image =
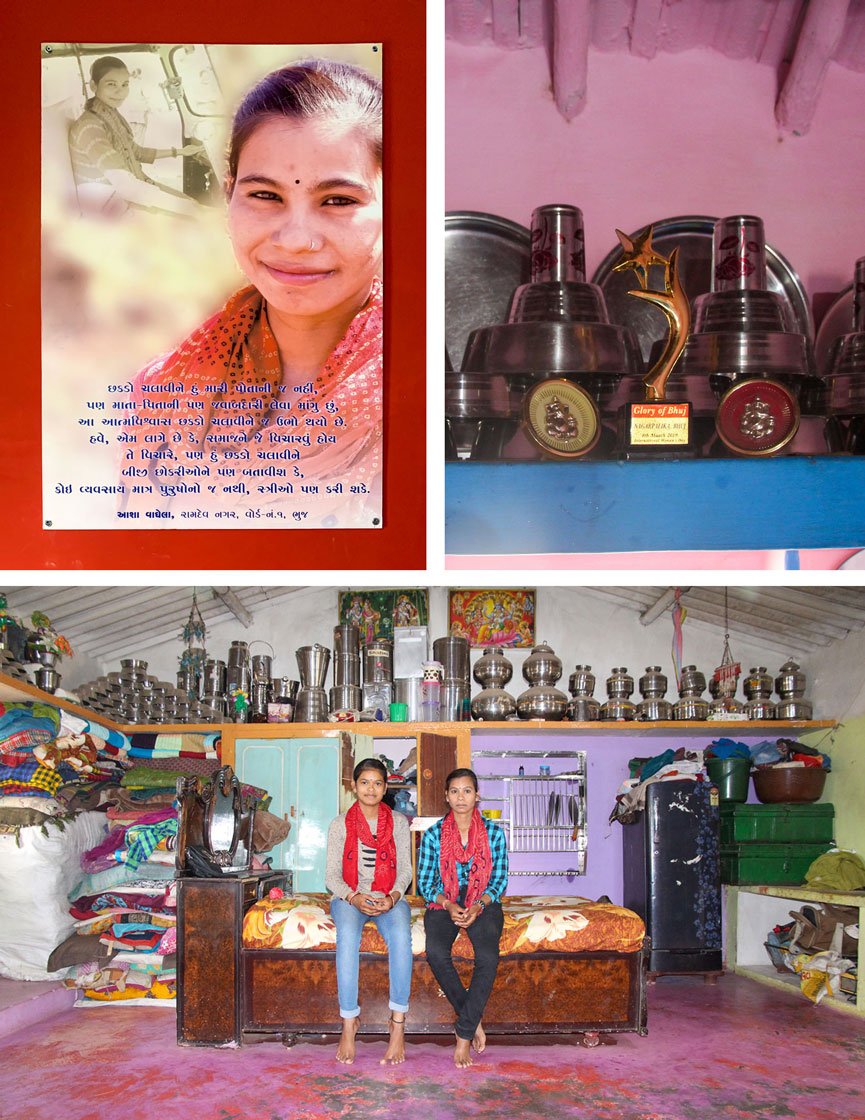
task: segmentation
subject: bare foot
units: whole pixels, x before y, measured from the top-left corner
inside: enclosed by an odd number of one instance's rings
[[[454,1055],[454,1063],[457,1068],[465,1068],[469,1067],[473,1064],[470,1051],[471,1041],[462,1039],[457,1037]]]
[[[389,1064],[396,1065],[405,1061],[404,1031],[405,1025],[404,1013],[398,1020],[393,1012],[390,1017],[389,1037],[389,1043],[384,1056],[380,1061],[381,1065]]]
[[[353,1064],[356,1053],[356,1045],[355,1038],[359,1023],[358,1017],[342,1019],[342,1031],[336,1055],[336,1060],[344,1064]]]
[[[486,1042],[486,1036],[481,1023],[477,1028],[473,1039],[470,1046],[479,1054],[485,1050]]]

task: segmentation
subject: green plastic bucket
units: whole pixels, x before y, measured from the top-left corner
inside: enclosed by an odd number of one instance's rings
[[[731,802],[745,802],[748,796],[751,764],[750,759],[736,758],[712,759],[706,762],[706,769],[710,780],[718,787],[720,800]]]

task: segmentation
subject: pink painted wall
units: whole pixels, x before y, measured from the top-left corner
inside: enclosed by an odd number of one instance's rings
[[[679,215],[753,213],[763,216],[768,241],[791,261],[810,295],[837,291],[852,281],[854,260],[865,253],[865,76],[831,64],[812,127],[806,136],[780,139],[773,114],[777,78],[772,68],[750,61],[734,61],[707,49],[660,55],[649,62],[620,53],[590,52],[587,106],[571,124],[559,115],[552,100],[546,54],[540,49],[513,51],[446,44],[446,209],[490,211],[527,225],[534,206],[551,202],[573,203],[584,211],[587,269],[590,275],[616,242],[615,226],[630,232],[651,221]]]
[[[754,213],[763,217],[768,242],[788,259],[804,285],[818,321],[834,294],[852,281],[855,259],[865,254],[865,75],[831,64],[810,132],[803,137],[780,137],[773,115],[777,86],[775,70],[755,62],[731,60],[709,49],[657,55],[651,62],[622,53],[589,52],[588,102],[582,114],[568,124],[553,105],[546,52],[541,49],[513,50],[446,43],[446,209],[486,211],[528,225],[533,207],[550,202],[575,203],[584,213],[588,278],[616,243],[615,226],[630,232],[649,222],[680,215]],[[736,553],[665,554],[675,566],[779,568],[778,554],[750,554],[744,565]],[[835,568],[851,555],[849,550],[822,550],[809,559],[803,552],[802,567]],[[555,567],[587,567],[579,558],[549,558]],[[459,566],[489,567],[490,557],[455,560]],[[544,566],[543,558],[533,558],[532,566]]]

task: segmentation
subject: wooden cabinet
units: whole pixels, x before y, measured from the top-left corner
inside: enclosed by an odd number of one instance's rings
[[[272,887],[287,887],[286,875],[278,873],[253,873],[243,876],[218,879],[180,878],[178,882],[177,947],[177,1037],[179,1043],[203,1045],[227,1045],[240,1037],[242,1018],[240,940],[237,934],[244,912],[256,899],[264,896]]]

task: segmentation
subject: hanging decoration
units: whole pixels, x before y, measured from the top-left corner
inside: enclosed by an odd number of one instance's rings
[[[681,680],[683,649],[683,624],[687,616],[687,611],[681,604],[681,589],[676,587],[674,605],[671,611],[673,626],[673,637],[671,650],[677,688],[681,687]]]
[[[735,697],[742,666],[732,656],[729,641],[728,602],[728,588],[724,588],[724,644],[721,661],[714,671],[712,679],[714,683],[715,701],[712,709],[724,714],[733,714],[742,710],[742,705]]]
[[[206,626],[198,606],[196,592],[193,588],[192,604],[188,618],[183,628],[182,635],[185,647],[180,657],[180,682],[189,694],[197,696],[199,683],[202,676],[206,657],[205,641],[206,637]]]

